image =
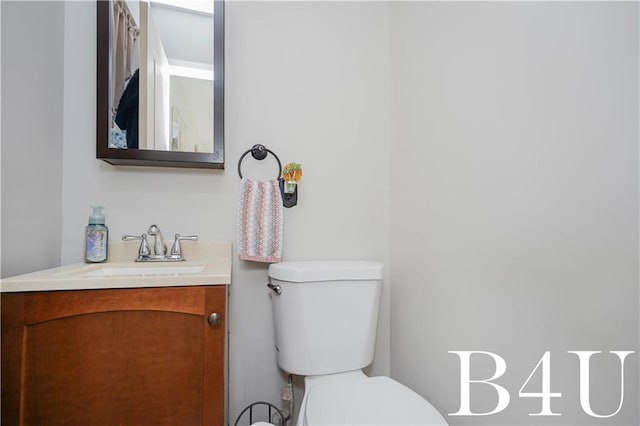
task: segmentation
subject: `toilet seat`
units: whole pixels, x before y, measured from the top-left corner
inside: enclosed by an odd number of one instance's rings
[[[447,425],[446,421],[430,403],[415,392],[407,387],[387,377],[382,376],[357,380],[336,381],[316,384],[308,391],[304,406],[304,424],[309,425]]]

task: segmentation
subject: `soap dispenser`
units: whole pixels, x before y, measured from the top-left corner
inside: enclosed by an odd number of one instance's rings
[[[88,226],[86,227],[85,238],[85,262],[90,263],[97,263],[106,261],[108,256],[108,228],[105,224],[105,219],[102,212],[103,208],[102,206],[92,206],[93,211],[89,218]]]

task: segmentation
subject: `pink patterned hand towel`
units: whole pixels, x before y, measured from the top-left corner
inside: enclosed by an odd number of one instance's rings
[[[271,263],[281,262],[283,247],[283,203],[278,181],[253,181],[242,178],[239,211],[238,236],[239,242],[239,259],[244,260]]]

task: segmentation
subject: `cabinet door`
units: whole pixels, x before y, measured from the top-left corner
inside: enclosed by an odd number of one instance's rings
[[[224,286],[209,287],[188,287],[22,293],[2,295],[2,425],[177,425],[222,425],[224,421],[225,311],[226,290]],[[208,316],[216,311],[222,320],[216,325],[209,324]]]

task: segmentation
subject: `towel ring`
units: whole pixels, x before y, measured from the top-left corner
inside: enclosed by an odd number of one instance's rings
[[[238,173],[241,179],[243,178],[241,167],[242,161],[247,154],[251,153],[252,157],[257,160],[264,160],[269,153],[277,160],[279,170],[276,179],[281,179],[282,169],[281,163],[277,155],[272,151],[268,149],[262,144],[256,144],[250,149],[243,153],[240,158],[238,164]]]
[[[241,180],[243,177],[241,170],[241,165],[244,158],[247,154],[251,153],[252,157],[257,160],[262,160],[266,158],[269,153],[277,160],[279,170],[276,179],[278,182],[283,201],[283,207],[289,208],[297,205],[298,190],[296,185],[295,193],[285,193],[284,185],[284,181],[282,177],[282,166],[280,160],[276,154],[261,144],[256,144],[250,149],[244,152],[240,157],[238,163],[238,173]]]

